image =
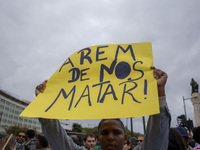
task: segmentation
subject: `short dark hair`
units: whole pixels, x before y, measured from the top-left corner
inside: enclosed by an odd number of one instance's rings
[[[118,118],[114,119],[102,119],[99,124],[98,127],[98,134],[100,129],[100,128],[103,122],[109,120],[114,120],[120,122],[122,129],[123,127],[124,134],[125,132],[125,128],[123,122]]]
[[[83,137],[83,141],[85,141],[86,142],[88,137],[92,137],[96,139],[94,134],[90,133],[88,133]]]
[[[29,129],[29,131],[28,129],[26,133],[29,138],[34,138],[35,135],[35,131],[31,129]]]
[[[198,143],[200,143],[200,126],[193,128],[192,133],[193,131],[193,136],[194,140]]]
[[[40,135],[38,135],[37,138],[40,144],[44,147],[48,147],[48,142],[45,137],[46,136]]]
[[[137,138],[135,137],[131,137],[129,140],[131,144],[136,145],[137,145]]]

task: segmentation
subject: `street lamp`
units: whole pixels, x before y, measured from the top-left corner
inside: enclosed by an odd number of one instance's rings
[[[142,119],[143,117],[143,125],[144,135],[146,132],[145,121],[145,117],[143,115]]]
[[[133,137],[133,128],[132,117],[130,117],[131,129],[131,137]]]
[[[185,100],[192,99],[193,98],[197,98],[197,95],[196,97],[184,98],[184,95],[183,98],[184,109],[186,121],[187,121],[186,109],[185,104]]]

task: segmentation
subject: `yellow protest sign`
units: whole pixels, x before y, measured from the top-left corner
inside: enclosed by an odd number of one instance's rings
[[[59,119],[90,119],[113,118],[121,118],[142,116],[159,113],[159,109],[157,87],[157,83],[153,76],[153,72],[150,68],[153,64],[153,60],[151,43],[133,43],[131,44],[113,44],[93,46],[82,49],[72,54],[50,78],[47,83],[44,92],[39,94],[26,109],[22,112],[20,116],[31,117],[37,117]]]

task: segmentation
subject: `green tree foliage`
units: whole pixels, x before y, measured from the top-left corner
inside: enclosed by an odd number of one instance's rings
[[[91,133],[95,135],[96,137],[98,134],[98,127],[96,126],[92,128],[85,128],[87,127],[83,128],[82,127],[80,124],[76,123],[75,122],[72,126],[72,130],[73,132],[86,133]],[[127,135],[129,140],[130,137],[131,139],[131,131],[127,129],[129,128],[125,127],[125,132]],[[133,136],[137,137],[141,134],[139,133],[137,133],[133,132]]]
[[[8,127],[10,128],[5,129],[7,135],[8,135],[12,134],[17,135],[18,132],[23,131],[25,132],[29,129],[26,127],[12,126]],[[34,133],[37,133],[37,130],[36,129],[32,129],[36,132]]]
[[[127,129],[129,128],[125,127],[125,132],[127,135],[128,139],[131,138],[131,131]],[[141,134],[139,133],[133,132],[133,136],[136,137],[137,137]]]
[[[125,134],[127,135],[128,139],[131,137],[131,131],[129,130],[125,127]]]
[[[11,134],[18,135],[16,134],[20,131],[25,131],[25,132],[29,129],[25,127],[13,126],[8,127],[10,128],[5,129],[6,133],[6,134],[10,135]]]
[[[82,129],[83,133],[91,133],[95,135],[96,137],[98,134],[98,127],[97,126],[93,128],[84,128]],[[131,131],[129,130],[125,127],[125,134],[127,134],[129,140],[130,137],[131,139]],[[139,133],[137,133],[133,132],[133,136],[137,137],[141,134]]]
[[[82,128],[81,124],[75,123],[73,123],[72,127],[72,131],[75,132],[82,132]]]
[[[98,127],[97,126],[93,128],[83,128],[83,132],[86,133],[91,133],[95,135],[96,137],[98,133]]]

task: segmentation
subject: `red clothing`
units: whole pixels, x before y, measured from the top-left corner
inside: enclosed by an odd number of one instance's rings
[[[195,150],[200,150],[200,144],[198,143],[196,143],[194,148],[192,149]]]

